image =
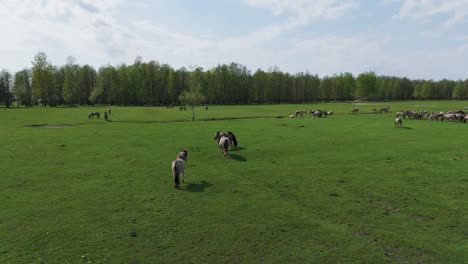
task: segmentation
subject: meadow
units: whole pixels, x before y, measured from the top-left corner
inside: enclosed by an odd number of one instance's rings
[[[466,263],[468,248],[468,124],[462,123],[404,119],[402,129],[394,128],[394,112],[401,110],[425,110],[429,111],[468,110],[468,101],[413,101],[409,102],[346,104],[211,106],[207,112],[201,107],[196,107],[196,122],[191,122],[191,112],[161,107],[112,107],[111,122],[87,119],[90,111],[104,112],[107,107],[39,108],[0,109],[0,263]],[[184,147],[189,151],[185,181],[180,191],[172,188],[171,162]],[[232,130],[236,135],[240,145],[224,158],[213,139],[215,131]],[[274,119],[275,115],[288,115],[302,109],[324,109],[334,111],[334,115],[328,118]],[[371,114],[371,108],[391,106],[391,114]],[[360,107],[359,115],[351,115],[351,107]],[[50,124],[49,128],[35,125]]]

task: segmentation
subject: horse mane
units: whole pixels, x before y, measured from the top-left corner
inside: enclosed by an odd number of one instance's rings
[[[237,147],[237,140],[235,136],[231,131],[227,131],[228,134],[232,136],[232,140],[234,144],[235,147]]]

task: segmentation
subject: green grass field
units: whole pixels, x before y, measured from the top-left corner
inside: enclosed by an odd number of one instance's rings
[[[0,263],[466,263],[468,258],[468,124],[447,122],[404,120],[402,129],[393,128],[394,111],[407,109],[435,111],[467,109],[468,102],[429,101],[431,102],[371,103],[359,105],[361,114],[350,115],[351,104],[247,106],[211,106],[207,112],[200,107],[196,109],[196,122],[190,122],[191,113],[160,107],[113,107],[112,122],[87,119],[87,113],[96,110],[103,112],[106,108],[40,108],[0,109]],[[171,162],[183,147],[189,150],[185,183],[179,191],[172,188]],[[240,146],[224,159],[213,138],[215,131],[231,130],[235,132]],[[332,110],[336,113],[330,118],[274,119],[275,114],[290,115],[296,110],[313,108]],[[370,109],[390,105],[392,113],[388,115],[370,114]],[[35,124],[74,125],[66,128],[49,128],[27,127]]]

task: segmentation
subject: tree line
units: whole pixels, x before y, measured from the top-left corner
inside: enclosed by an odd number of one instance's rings
[[[305,103],[317,101],[347,101],[363,98],[370,100],[416,100],[468,99],[468,80],[411,80],[405,77],[385,76],[378,76],[373,72],[365,72],[355,76],[350,73],[342,73],[323,77],[307,72],[293,74],[282,72],[278,67],[273,67],[266,71],[259,69],[252,73],[246,66],[237,63],[223,64],[208,70],[199,67],[174,69],[169,64],[162,64],[155,61],[144,62],[138,56],[132,65],[121,64],[116,66],[104,65],[97,70],[89,65],[78,65],[73,57],[68,57],[64,66],[57,66],[52,64],[45,53],[41,52],[34,57],[31,67],[12,74],[5,70],[0,72],[0,104],[9,107],[14,101],[19,105],[31,106],[38,103],[43,106],[101,104],[124,105],[175,105],[186,102],[187,95],[195,92],[197,98],[207,104],[260,104]]]

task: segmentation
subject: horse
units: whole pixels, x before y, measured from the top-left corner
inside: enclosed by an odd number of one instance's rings
[[[104,117],[105,121],[109,121],[108,116],[108,112],[106,112],[108,111],[104,112]]]
[[[92,112],[88,115],[88,119],[92,119],[90,118],[94,119],[94,117],[98,117],[96,118],[100,119],[100,113],[98,112]]]
[[[184,150],[178,153],[177,158],[183,159],[185,161],[189,160],[188,159],[188,151],[184,149]]]
[[[222,150],[224,156],[225,158],[228,153],[228,149],[229,145],[232,145],[232,143],[228,137],[226,136],[221,136],[218,143],[219,148]]]
[[[395,127],[400,128],[402,127],[402,118],[400,117],[396,117],[395,120]]]
[[[390,107],[383,107],[385,108],[381,108],[379,111],[380,115],[382,113],[384,113],[388,114],[389,112]]]
[[[465,114],[465,115],[463,119],[463,123],[466,123],[468,119],[468,114]]]
[[[313,116],[313,118],[321,118],[323,114],[324,116],[325,114],[325,118],[327,116],[327,112],[322,110],[317,110],[312,114]]]
[[[299,114],[300,115],[302,119],[304,113],[305,113],[307,112],[302,110],[301,111],[297,111],[295,112],[295,116],[296,118]]]
[[[333,115],[333,111],[329,111],[326,113],[328,117],[328,115]]]
[[[359,112],[359,108],[353,108],[352,110],[352,114],[357,114]]]
[[[184,182],[185,175],[184,170],[185,172],[185,160],[183,157],[179,157],[179,154],[176,159],[173,161],[172,162],[172,170],[174,181],[174,188],[179,189],[179,182],[180,184],[179,176],[183,177],[182,178],[182,182]]]
[[[230,144],[232,148],[233,146],[237,148],[238,144],[237,140],[233,132],[229,131],[225,132],[219,132],[219,131],[215,133],[215,137],[214,139],[218,141],[219,144],[221,137],[226,137],[230,140]]]
[[[108,112],[109,116],[111,113],[111,108],[109,108],[107,112]]]

